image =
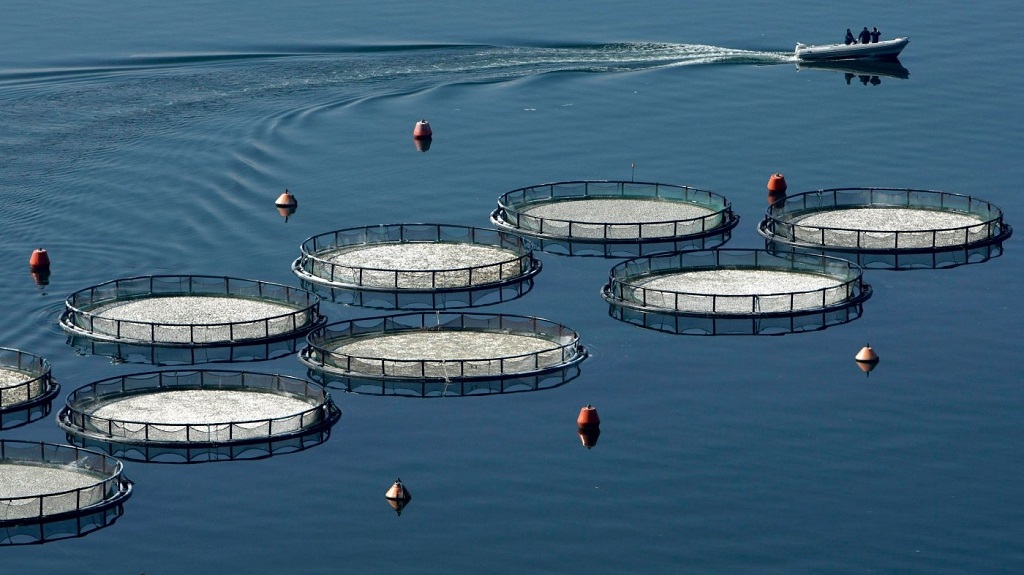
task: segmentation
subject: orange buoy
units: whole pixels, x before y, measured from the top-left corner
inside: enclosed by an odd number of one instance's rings
[[[866,346],[861,349],[855,357],[856,361],[864,363],[876,363],[879,361],[879,357],[874,351],[868,343]]]
[[[278,207],[297,207],[297,201],[293,194],[292,194],[286,189],[277,199],[274,204]]]
[[[770,178],[767,185],[768,192],[767,201],[769,206],[777,204],[780,209],[785,203],[787,186],[783,174],[773,174]]]
[[[429,124],[426,120],[422,119],[417,122],[414,128],[413,134],[414,138],[419,139],[428,139],[432,138],[432,132],[431,128]]]
[[[30,257],[29,264],[32,271],[37,272],[48,271],[50,267],[50,260],[47,252],[45,249],[39,248],[34,250]]]
[[[578,434],[583,446],[589,449],[595,446],[601,433],[599,427],[594,427],[590,428],[578,428]]]
[[[385,495],[386,499],[397,501],[403,501],[407,502],[411,499],[411,495],[407,489],[404,486],[399,477],[388,490]]]
[[[787,187],[784,176],[780,173],[776,173],[771,175],[767,185],[768,191],[776,193],[785,194]]]
[[[577,420],[578,428],[582,430],[595,428],[600,425],[600,419],[595,408],[589,404],[583,408],[582,407]]]
[[[868,344],[859,351],[855,358],[856,361],[859,368],[866,373],[868,373],[876,367],[879,361],[879,357],[874,351],[869,344]]]

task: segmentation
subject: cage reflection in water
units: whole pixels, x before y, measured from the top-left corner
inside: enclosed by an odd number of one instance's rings
[[[968,265],[983,263],[1003,255],[1003,242],[989,243],[968,247],[935,251],[846,252],[799,247],[780,242],[765,239],[765,250],[774,254],[783,255],[787,253],[806,253],[843,258],[852,261],[864,269],[895,270],[928,269],[945,269]]]
[[[20,426],[49,415],[52,399],[59,393],[60,387],[52,375],[50,363],[43,358],[24,351],[10,348],[0,348],[0,429],[8,429]]]
[[[489,380],[559,371],[582,361],[587,355],[586,349],[580,342],[579,334],[570,328],[542,318],[502,314],[434,312],[401,314],[357,319],[330,324],[307,335],[307,345],[299,355],[300,361],[311,369],[337,375],[358,378],[446,382],[466,380]]]
[[[946,251],[964,252],[979,246],[1000,243],[1012,235],[1012,228],[1004,222],[1002,210],[989,202],[970,196],[938,191],[894,188],[834,188],[802,193],[786,197],[771,204],[757,231],[770,241],[799,247],[857,253],[930,253]]]
[[[67,404],[58,415],[58,424],[72,437],[81,438],[81,445],[100,446],[105,443],[137,446],[133,453],[143,452],[148,460],[155,453],[171,455],[177,452],[187,461],[199,460],[200,452],[208,451],[208,459],[241,458],[240,453],[252,450],[234,449],[235,446],[266,446],[274,453],[276,444],[302,438],[288,443],[293,447],[329,428],[339,419],[340,413],[325,389],[316,383],[283,375],[233,371],[194,370],[190,371],[158,371],[121,376],[98,381],[75,390],[67,399]]]
[[[123,513],[122,505],[131,496],[133,485],[124,475],[122,462],[103,454],[71,446],[37,442],[0,440],[0,545],[36,544],[54,540],[81,536],[111,524]]]
[[[498,199],[498,206],[490,215],[491,222],[498,228],[529,237],[542,250],[579,255],[603,255],[607,257],[665,251],[667,244],[714,236],[727,239],[727,232],[737,225],[738,219],[727,200],[718,194],[686,186],[647,182],[595,180],[585,180],[540,184],[507,192]],[[660,244],[659,248],[640,248],[639,244]]]
[[[609,281],[602,289],[602,295],[610,305],[610,315],[620,320],[660,331],[713,335],[722,334],[779,334],[820,329],[855,319],[861,315],[861,304],[871,296],[871,286],[863,282],[860,268],[848,260],[797,253],[780,255],[758,250],[713,250],[705,252],[672,253],[627,260],[613,267],[609,274]]]
[[[731,239],[731,230],[717,234],[689,239],[640,242],[618,242],[578,241],[555,238],[532,237],[530,240],[537,250],[550,254],[577,257],[599,257],[611,259],[638,257],[668,252],[705,250],[721,248]]]
[[[177,276],[146,276],[114,280],[79,291],[68,297],[60,321],[61,327],[70,334],[110,342],[176,347],[193,347],[233,345],[291,339],[302,336],[326,321],[319,311],[320,297],[299,288],[255,280],[214,276],[181,275]]]
[[[344,305],[383,310],[429,310],[471,308],[497,304],[518,299],[533,289],[535,279],[531,278],[526,280],[498,286],[460,290],[431,290],[427,291],[409,290],[368,290],[331,287],[305,281],[301,282],[302,287],[315,293],[325,300]],[[537,269],[541,269],[538,261]]]
[[[328,371],[309,369],[309,378],[331,389],[339,389],[347,392],[368,395],[424,398],[465,397],[474,397],[525,393],[553,389],[569,383],[578,377],[581,372],[579,364],[572,364],[556,370],[533,374],[487,378],[459,379],[447,381],[432,379],[419,380],[411,379],[356,377],[337,374]]]
[[[70,335],[66,341],[79,355],[96,355],[110,358],[112,363],[119,364],[124,363],[147,364],[157,366],[171,366],[192,365],[208,363],[233,363],[261,361],[285,357],[296,353],[305,343],[305,334],[299,337],[261,342],[188,347],[155,345],[100,340],[78,335]]]

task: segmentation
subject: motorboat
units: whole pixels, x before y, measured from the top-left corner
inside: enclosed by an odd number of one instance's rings
[[[858,43],[846,44],[842,43],[822,45],[809,45],[797,43],[795,50],[795,56],[800,61],[841,60],[862,59],[890,60],[896,59],[901,52],[909,42],[909,37],[901,37],[893,39],[869,43]]]

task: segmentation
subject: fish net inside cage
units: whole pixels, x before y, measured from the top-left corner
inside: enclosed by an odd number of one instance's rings
[[[77,390],[68,398],[67,406],[58,417],[59,423],[70,433],[117,442],[164,444],[198,444],[244,442],[298,434],[324,424],[332,417],[333,405],[326,391],[317,384],[281,375],[218,371],[165,371],[120,377],[93,383]]]
[[[850,188],[810,192],[779,200],[771,206],[759,230],[765,237],[787,243],[850,251],[937,251],[962,248],[1000,240],[1008,234],[1010,228],[1003,223],[1001,210],[989,203],[969,196],[922,190],[867,188]]]
[[[761,251],[737,250],[670,254],[628,260],[612,269],[609,282],[602,291],[609,302],[647,309],[677,313],[707,315],[734,315],[791,314],[844,305],[863,299],[866,291],[861,281],[861,271],[855,264],[841,259],[797,254],[780,256]]]
[[[0,524],[29,520],[39,521],[51,517],[83,512],[123,495],[126,481],[121,476],[121,464],[114,459],[100,454],[68,446],[18,441],[0,440]]]
[[[154,276],[118,280],[83,290],[68,298],[60,324],[71,333],[100,339],[161,345],[193,346],[231,344],[246,341],[267,341],[300,335],[320,322],[318,295],[292,287],[251,280],[197,276]]]
[[[451,380],[469,378],[481,378],[531,373],[564,367],[580,360],[586,355],[574,331],[549,321],[521,316],[440,314],[408,314],[384,318],[370,318],[326,326],[308,337],[309,344],[301,356],[304,362],[315,368],[369,377]]]
[[[683,186],[653,183],[597,181],[581,181],[539,185],[505,193],[499,200],[499,207],[491,216],[496,225],[529,235],[570,239],[581,241],[625,241],[638,242],[700,236],[730,228],[736,223],[730,204],[718,194]]]
[[[40,357],[15,349],[0,348],[0,411],[20,408],[33,403],[47,399],[55,390],[56,384],[51,375],[49,363]]]
[[[430,224],[404,224],[342,230],[309,238],[302,244],[302,255],[293,265],[293,271],[303,279],[316,283],[365,289],[422,291],[468,289],[522,280],[536,272],[537,266],[530,249],[521,238],[494,230]]]

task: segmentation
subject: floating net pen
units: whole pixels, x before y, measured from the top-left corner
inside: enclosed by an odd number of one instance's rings
[[[871,296],[871,287],[863,282],[861,269],[850,261],[832,257],[795,253],[780,255],[761,250],[741,250],[737,249],[665,254],[624,261],[611,269],[608,283],[602,288],[602,295],[611,304],[636,310],[695,316],[782,316],[812,313],[859,304]]]
[[[237,371],[191,370],[187,371],[157,371],[120,376],[91,383],[72,392],[58,416],[58,423],[67,433],[95,441],[152,446],[199,446],[256,443],[302,435],[333,425],[341,415],[323,386],[302,379],[281,375]]]
[[[103,454],[70,446],[26,441],[0,440],[0,531],[0,544],[32,543],[63,536],[77,536],[93,527],[101,526],[120,514],[120,505],[131,496],[132,484],[124,475],[121,462]],[[103,516],[98,522],[96,514]]]
[[[737,225],[738,219],[727,200],[718,194],[686,186],[643,182],[598,180],[594,181],[569,181],[536,185],[507,192],[498,199],[498,208],[491,213],[490,220],[497,228],[540,239],[601,243],[641,243],[685,240],[724,233]]]
[[[1012,228],[1004,222],[1002,210],[988,202],[974,197],[938,191],[888,188],[838,188],[808,192],[782,198],[772,203],[758,228],[759,233],[769,240],[795,246],[847,252],[931,252],[969,249],[978,246],[1002,242],[1012,234]]]
[[[43,358],[24,351],[8,348],[0,348],[0,428],[6,428],[4,415],[14,418],[15,412],[22,413],[37,405],[50,402],[59,392],[59,385],[52,376],[49,362]]]
[[[300,337],[326,320],[319,313],[320,298],[309,291],[283,285],[254,280],[218,276],[168,275],[117,279],[76,292],[67,298],[60,325],[73,336],[84,336],[104,341],[182,347],[232,345]]]
[[[293,272],[302,280],[331,287],[364,290],[415,292],[429,292],[483,289],[526,281],[540,271],[540,262],[533,257],[531,247],[521,238],[513,234],[490,229],[438,224],[390,224],[338,230],[307,238],[301,245],[301,255],[292,265]]]
[[[307,345],[299,355],[300,361],[309,368],[337,375],[376,379],[403,379],[447,382],[474,379],[490,379],[560,370],[580,362],[588,355],[576,332],[565,326],[541,318],[499,314],[435,313],[405,314],[357,319],[327,325],[307,335]]]

